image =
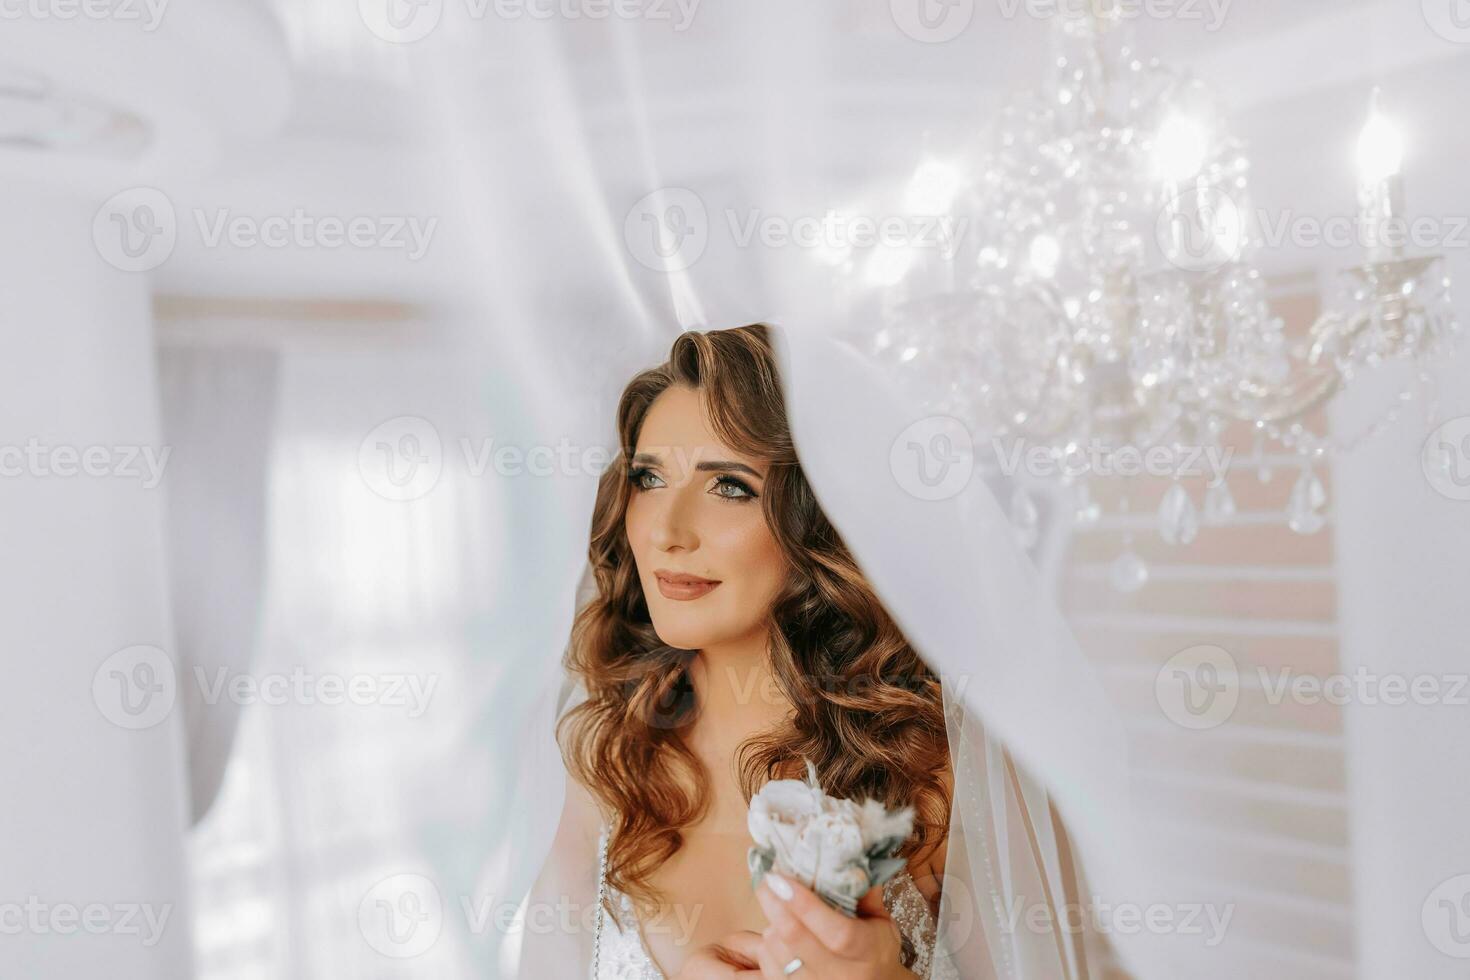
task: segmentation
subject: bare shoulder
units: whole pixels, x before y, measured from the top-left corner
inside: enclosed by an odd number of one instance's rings
[[[550,847],[546,853],[532,889],[533,896],[590,895],[596,886],[598,863],[598,837],[600,830],[598,810],[590,793],[568,774],[566,778],[564,800]]]
[[[582,840],[595,843],[604,821],[600,810],[591,792],[569,772],[566,776],[565,797],[561,820],[563,829]]]

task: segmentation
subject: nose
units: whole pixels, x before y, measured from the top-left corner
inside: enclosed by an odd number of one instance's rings
[[[698,547],[699,540],[693,517],[693,506],[688,494],[681,492],[684,487],[665,491],[652,528],[652,543],[660,552],[691,551]]]

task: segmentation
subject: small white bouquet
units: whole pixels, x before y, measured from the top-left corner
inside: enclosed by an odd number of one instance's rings
[[[913,830],[913,807],[889,812],[880,801],[868,800],[862,803],[827,796],[819,786],[814,765],[807,760],[808,781],[790,779],[769,781],[750,802],[747,825],[755,844],[747,852],[753,887],[771,870],[808,885],[831,906],[852,917],[861,898],[873,886],[882,884],[906,866],[906,860],[894,855]]]

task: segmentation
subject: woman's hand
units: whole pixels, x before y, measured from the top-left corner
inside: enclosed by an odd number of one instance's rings
[[[732,978],[753,978],[760,975],[757,960],[762,943],[762,934],[747,930],[733,933],[723,938],[720,942],[703,946],[686,958],[677,973],[671,980],[728,980]]]
[[[860,901],[856,919],[834,910],[808,888],[783,876],[767,873],[756,893],[770,924],[762,934],[762,942],[755,958],[763,980],[912,980],[916,976],[901,965],[901,935],[883,903],[881,886],[874,886]],[[799,957],[802,966],[790,974],[785,973],[786,966]]]

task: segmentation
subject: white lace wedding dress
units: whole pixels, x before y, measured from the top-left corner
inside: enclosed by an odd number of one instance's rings
[[[606,873],[607,835],[604,831],[599,840],[598,910],[591,980],[667,980],[646,949],[631,899],[607,884]],[[929,978],[937,925],[926,900],[907,871],[901,871],[884,885],[884,903],[900,930],[903,946],[903,964],[920,978]],[[600,905],[604,894],[610,898],[616,917],[608,917]]]

